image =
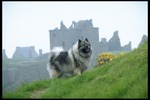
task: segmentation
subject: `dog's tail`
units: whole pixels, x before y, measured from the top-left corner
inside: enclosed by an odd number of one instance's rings
[[[47,71],[48,71],[51,78],[52,74],[51,76],[52,73],[51,72],[54,66],[54,61],[59,55],[62,51],[63,51],[65,50],[61,47],[54,47],[51,51],[48,58]]]
[[[52,66],[54,61],[59,55],[62,51],[63,51],[65,50],[61,47],[56,47],[52,49],[49,56],[49,62],[51,68]]]
[[[50,51],[54,53],[59,53],[65,50],[61,47],[55,47]]]

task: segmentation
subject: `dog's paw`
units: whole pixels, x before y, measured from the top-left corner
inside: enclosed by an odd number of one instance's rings
[[[66,73],[61,76],[63,77],[71,77],[73,75],[69,73]]]

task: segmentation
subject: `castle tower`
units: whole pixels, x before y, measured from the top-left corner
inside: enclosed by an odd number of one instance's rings
[[[42,49],[39,49],[39,56],[43,55],[42,54]]]

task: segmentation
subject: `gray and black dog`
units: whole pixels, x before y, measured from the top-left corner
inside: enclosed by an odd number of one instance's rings
[[[80,74],[87,69],[90,65],[90,63],[92,59],[92,51],[93,53],[92,47],[90,43],[87,38],[84,40],[80,40],[80,39],[75,43],[77,44],[74,44],[72,48],[67,51],[65,51],[61,48],[63,47],[56,47],[51,50],[50,54],[49,63],[47,65],[47,69],[49,73],[50,77],[50,78],[59,77],[66,75],[71,76],[69,75],[73,76],[72,75]]]

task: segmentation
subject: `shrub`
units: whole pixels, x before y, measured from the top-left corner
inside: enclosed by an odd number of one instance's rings
[[[97,60],[97,65],[101,65],[106,63],[116,58],[125,54],[125,53],[122,52],[118,54],[113,54],[110,52],[104,52],[100,54],[99,53]]]

